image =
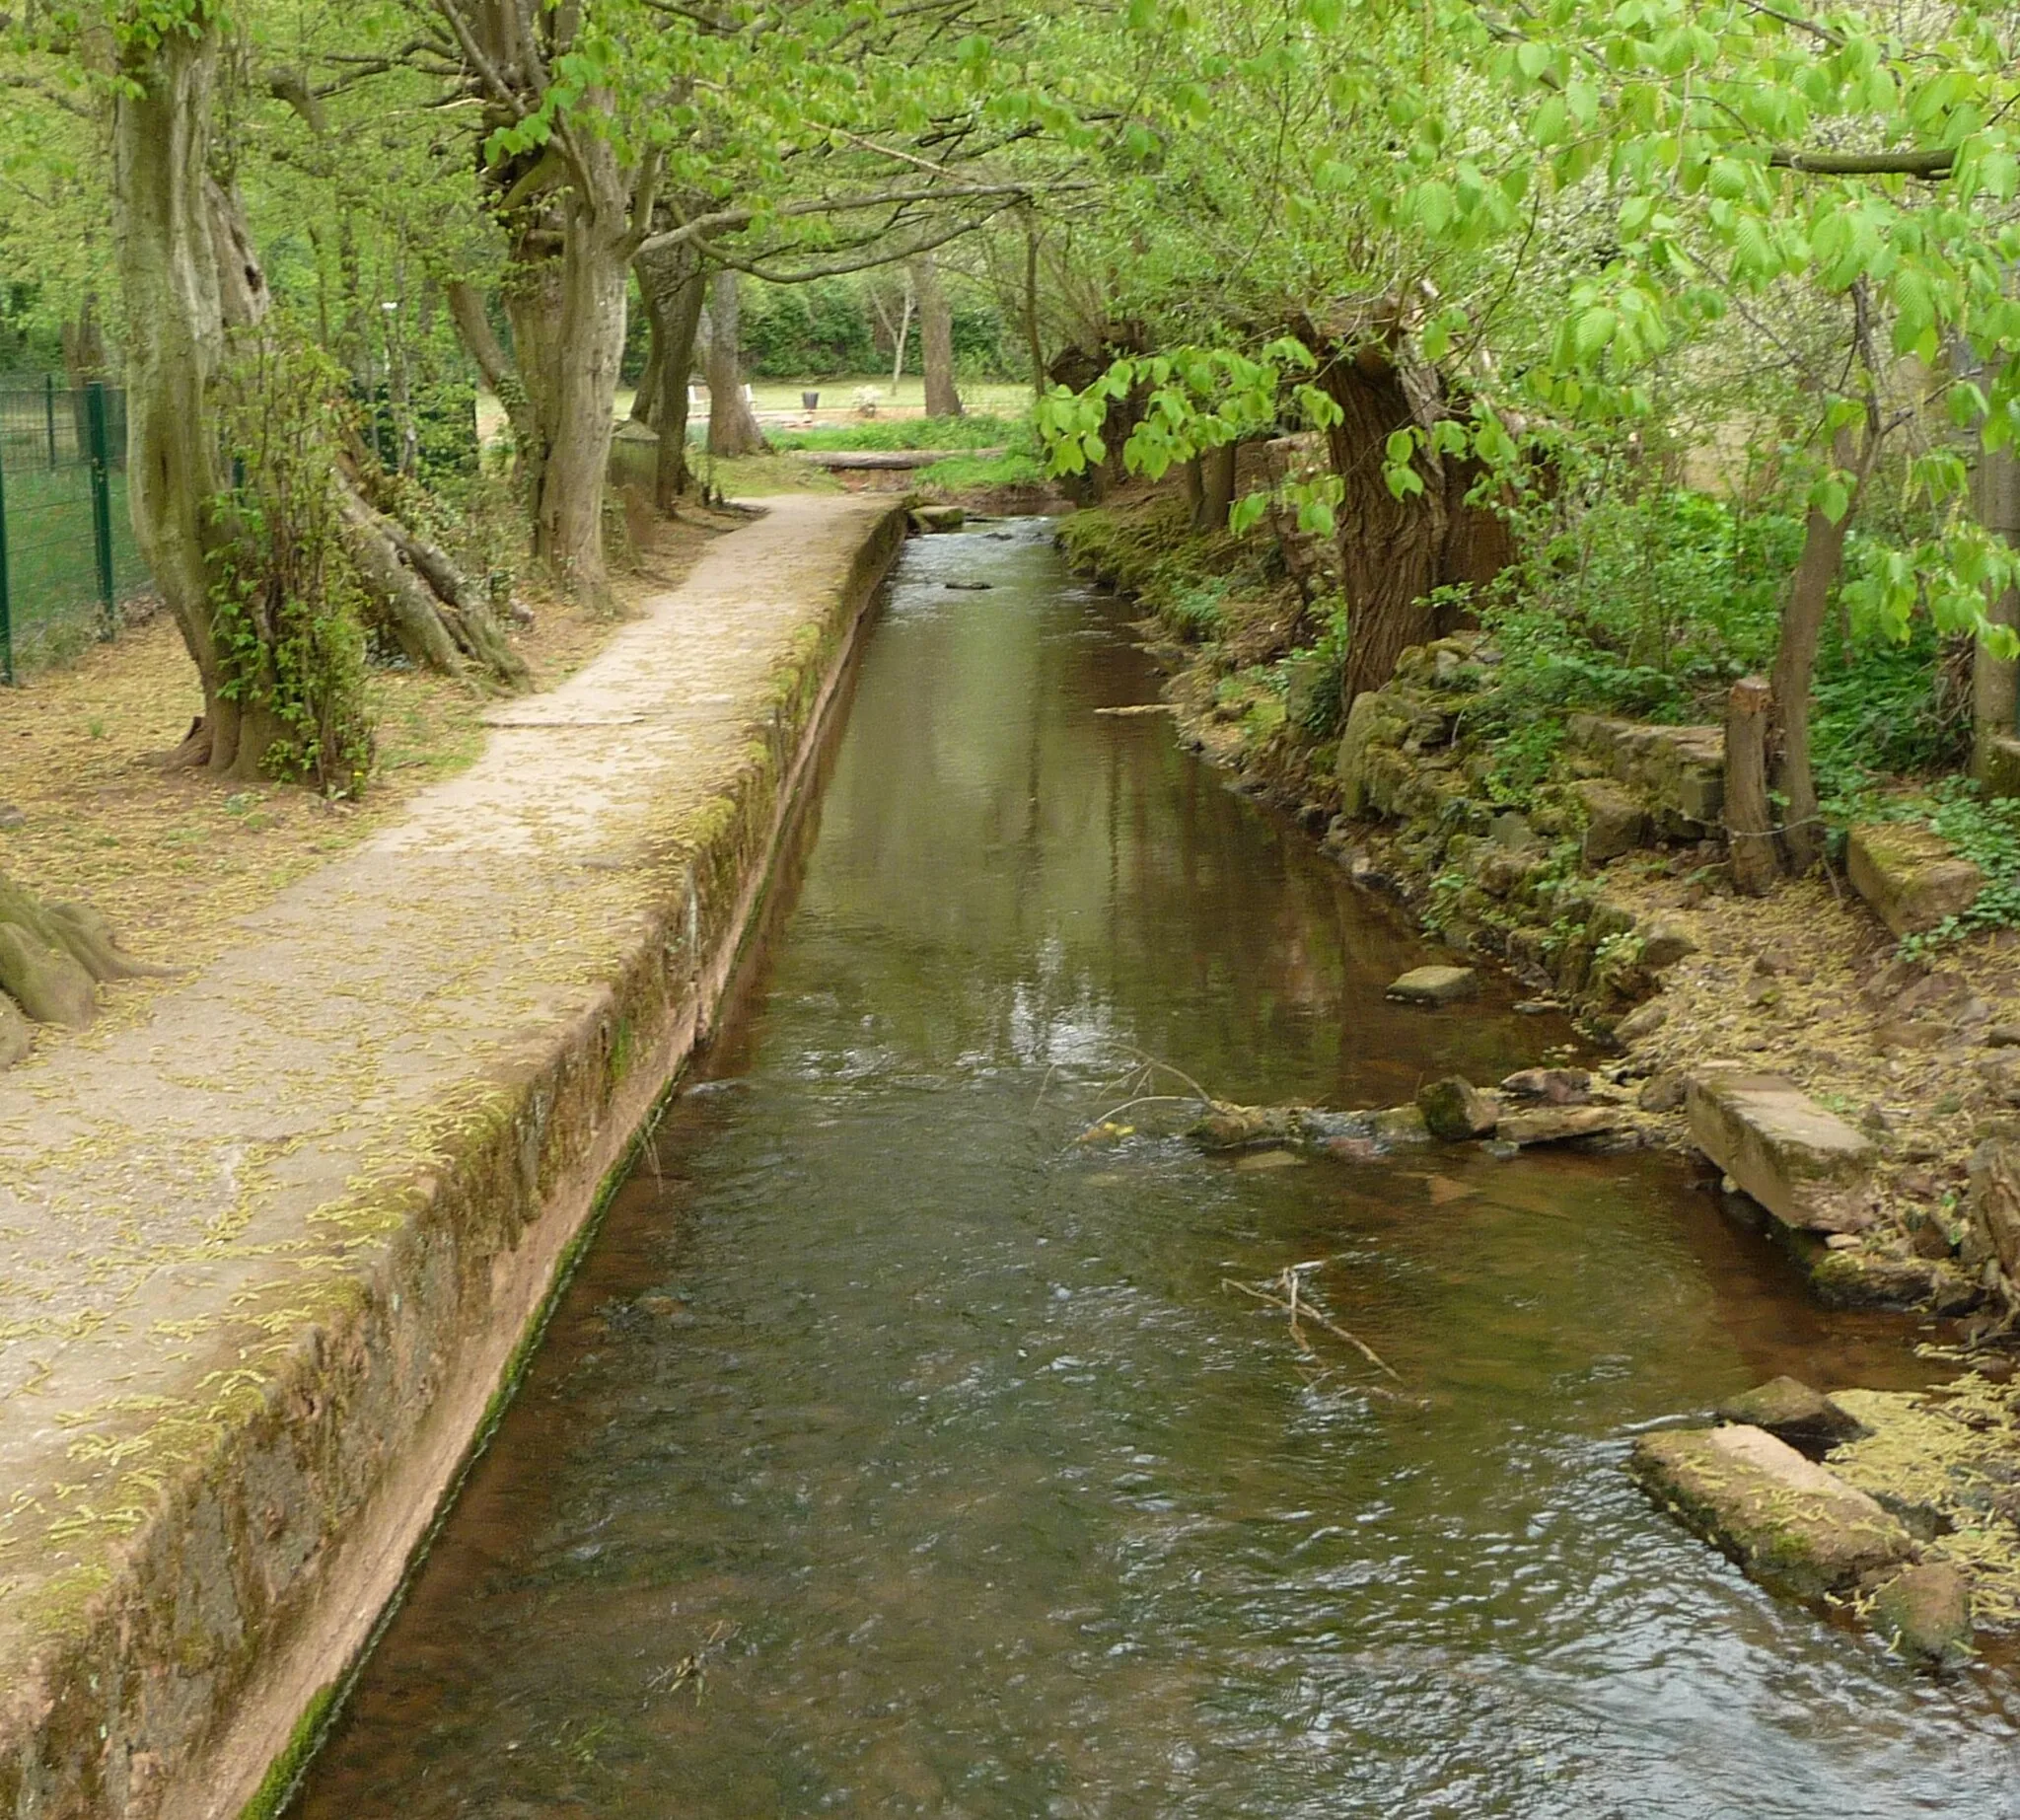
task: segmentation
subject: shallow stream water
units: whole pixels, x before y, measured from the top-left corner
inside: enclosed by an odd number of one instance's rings
[[[800,1815],[1576,1818],[2020,1815],[2020,1719],[2002,1671],[1918,1679],[1865,1637],[1770,1599],[1649,1507],[1621,1470],[1633,1431],[1787,1368],[1829,1384],[1916,1381],[1902,1322],[1820,1315],[1767,1244],[1730,1224],[1669,1158],[1534,1156],[1503,1164],[1471,1148],[1275,1167],[1208,1157],[1144,1126],[1119,1143],[1076,1143],[1143,1053],[1239,1101],[1387,1105],[1438,1072],[1490,1079],[1569,1038],[1561,1025],[1512,1015],[1505,992],[1441,1012],[1390,1005],[1383,984],[1427,953],[1401,922],[1174,742],[1168,720],[1093,712],[1156,695],[1115,604],[1068,577],[1039,522],[908,546],[723,1041],[615,1201],[489,1452],[477,1467],[293,1811],[316,1820]],[[1309,1288],[1395,1370],[1403,1392],[1343,1344],[1233,1289],[1318,1260]]]

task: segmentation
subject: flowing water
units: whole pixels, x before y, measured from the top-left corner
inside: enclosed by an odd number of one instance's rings
[[[1919,1680],[1863,1636],[1771,1600],[1651,1509],[1621,1471],[1634,1429],[1789,1368],[1829,1383],[1912,1381],[1903,1323],[1819,1315],[1774,1254],[1656,1156],[1489,1158],[1471,1147],[1276,1167],[1204,1156],[1146,1123],[1118,1143],[1076,1143],[1142,1052],[1240,1101],[1392,1104],[1435,1071],[1489,1078],[1568,1037],[1496,996],[1444,1012],[1391,1006],[1381,987],[1425,951],[1397,920],[1174,743],[1167,720],[1094,713],[1156,692],[1112,603],[1070,580],[1038,523],[910,545],[863,659],[845,731],[775,893],[767,937],[704,1079],[677,1100],[561,1304],[523,1389],[368,1669],[296,1810],[317,1820],[783,1815],[1712,1817],[2020,1814],[2015,1711],[2002,1671]],[[1309,1287],[1395,1369],[1407,1398],[1339,1340],[1231,1289],[1319,1259]]]

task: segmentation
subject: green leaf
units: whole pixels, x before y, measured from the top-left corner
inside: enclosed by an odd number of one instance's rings
[[[1620,328],[1620,316],[1611,308],[1601,307],[1587,311],[1576,323],[1573,339],[1576,356],[1581,362],[1590,362],[1613,341]]]

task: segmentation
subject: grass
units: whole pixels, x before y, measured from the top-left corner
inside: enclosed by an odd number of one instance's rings
[[[894,389],[889,370],[879,374],[786,380],[758,380],[751,383],[757,408],[761,413],[802,414],[801,393],[814,390],[821,396],[821,413],[852,413],[857,391],[874,388],[880,395],[880,412],[924,415],[923,380],[914,374],[903,377]],[[1008,418],[1024,416],[1031,409],[1032,390],[1028,382],[964,382],[958,387],[965,408],[971,413]]]
[[[1027,421],[977,413],[949,418],[878,418],[800,430],[786,429],[771,432],[769,439],[783,449],[857,451],[902,451],[927,449],[978,450],[1029,440],[1030,430]]]
[[[894,391],[888,371],[882,375],[751,383],[757,410],[762,419],[792,418],[809,427],[845,426],[924,418],[923,380],[907,376]],[[1028,417],[1033,396],[1029,384],[989,382],[961,384],[960,395],[971,417],[1004,423]],[[487,449],[506,433],[505,411],[491,393],[479,391],[477,401],[478,435]],[[881,395],[876,419],[863,419],[853,403],[857,392],[873,388]],[[615,394],[614,410],[619,422],[628,418],[635,394],[627,385]],[[818,392],[822,402],[811,420],[801,400],[804,391]],[[706,423],[705,393],[702,401],[690,415],[690,425]],[[906,446],[845,444],[829,446]],[[767,422],[767,431],[781,426]]]
[[[943,491],[1013,486],[1046,486],[1052,482],[1035,454],[1015,448],[994,457],[957,456],[917,472],[916,480],[923,487]]]

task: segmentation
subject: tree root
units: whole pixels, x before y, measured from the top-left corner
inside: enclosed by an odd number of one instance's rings
[[[474,679],[515,693],[531,689],[534,680],[523,658],[514,650],[487,605],[464,577],[445,551],[373,504],[352,473],[340,471],[332,479],[345,548],[393,636],[409,659],[443,675]]]
[[[90,1023],[98,1010],[96,983],[114,980],[171,977],[180,970],[141,960],[122,949],[103,916],[84,905],[41,902],[0,875],[0,1069],[28,1053],[30,1022],[81,1029]]]

